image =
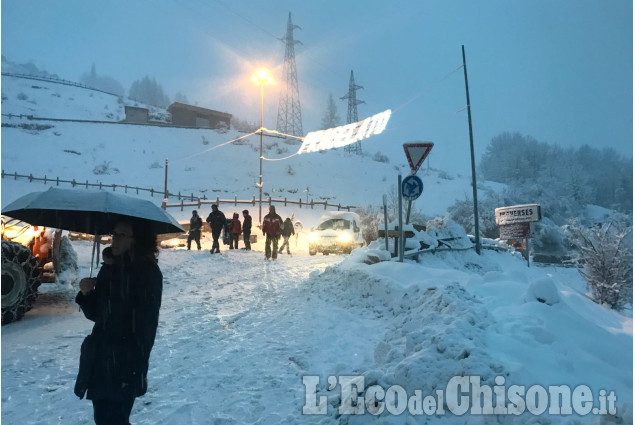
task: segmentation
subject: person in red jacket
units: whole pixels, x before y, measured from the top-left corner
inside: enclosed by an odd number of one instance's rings
[[[238,243],[239,237],[242,231],[241,224],[238,213],[234,213],[231,221],[230,228],[230,249],[238,249]]]
[[[264,217],[262,225],[263,236],[266,236],[265,249],[265,255],[267,260],[271,258],[275,260],[277,258],[279,238],[282,232],[282,228],[283,222],[280,216],[276,213],[274,205],[269,207],[269,213]]]

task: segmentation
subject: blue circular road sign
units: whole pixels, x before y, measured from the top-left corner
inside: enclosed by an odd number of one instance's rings
[[[423,183],[421,179],[415,175],[411,175],[402,180],[402,194],[403,198],[410,201],[415,200],[422,194],[423,190]]]

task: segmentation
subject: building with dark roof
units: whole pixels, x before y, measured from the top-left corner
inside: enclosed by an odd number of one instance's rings
[[[232,116],[231,114],[176,102],[167,107],[172,116],[172,124],[178,126],[202,128],[229,128]]]

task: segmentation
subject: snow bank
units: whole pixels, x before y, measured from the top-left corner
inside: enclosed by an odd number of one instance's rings
[[[472,251],[449,252],[421,255],[419,264],[409,261],[403,263],[385,262],[369,265],[360,260],[385,253],[376,243],[360,249],[340,264],[326,269],[324,273],[312,275],[301,290],[349,312],[360,311],[388,321],[388,328],[375,346],[372,363],[348,373],[364,375],[366,387],[376,384],[386,388],[398,383],[411,395],[413,389],[422,389],[424,395],[443,389],[453,376],[479,375],[482,384],[494,386],[496,377],[503,377],[507,385],[588,385],[596,394],[602,389],[615,391],[618,396],[618,410],[627,420],[632,409],[628,403],[632,396],[632,319],[598,306],[574,288],[579,277],[574,269],[529,268],[523,260],[509,253],[486,251],[479,256]],[[544,423],[569,423],[570,417],[543,416]],[[533,417],[527,414],[518,418],[506,417],[503,423],[525,423]],[[442,423],[463,423],[456,417],[440,418]],[[596,423],[599,418],[577,417],[583,423]],[[366,423],[366,419],[351,417],[348,424]],[[319,388],[319,395],[333,396],[324,388]],[[478,423],[488,423],[486,418],[473,418]],[[404,423],[387,416],[388,423]],[[340,405],[337,400],[330,400],[331,405]],[[334,370],[323,370],[325,376]]]

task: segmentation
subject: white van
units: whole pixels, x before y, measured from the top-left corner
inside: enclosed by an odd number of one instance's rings
[[[309,244],[309,254],[314,255],[320,251],[325,255],[332,253],[349,253],[354,249],[363,245],[364,242],[360,225],[360,218],[358,214],[352,212],[338,211],[326,212],[320,219],[316,227],[312,228],[308,238]]]

